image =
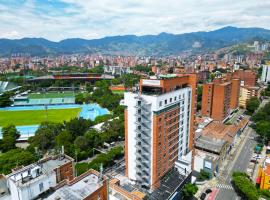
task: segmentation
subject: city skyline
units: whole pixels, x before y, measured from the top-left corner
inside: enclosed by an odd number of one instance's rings
[[[269,23],[270,15],[267,11],[270,9],[270,2],[240,1],[225,1],[203,0],[199,5],[195,0],[191,1],[184,0],[182,1],[170,0],[165,2],[160,0],[154,2],[150,0],[139,2],[132,0],[113,2],[108,0],[102,1],[66,0],[48,0],[44,1],[36,0],[27,0],[11,1],[7,2],[0,0],[0,20],[1,24],[0,33],[0,38],[17,39],[25,37],[42,37],[53,41],[57,41],[69,38],[78,38],[93,39],[117,35],[127,35],[131,34],[138,35],[158,34],[164,32],[177,34],[200,31],[208,31],[227,26],[248,27],[259,27],[269,29],[270,27]]]

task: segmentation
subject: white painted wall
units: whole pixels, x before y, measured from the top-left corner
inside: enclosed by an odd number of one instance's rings
[[[11,195],[12,200],[30,200],[37,197],[40,194],[47,190],[51,187],[56,186],[56,175],[55,173],[52,173],[48,174],[44,174],[34,179],[33,179],[26,183],[22,186],[17,186],[17,185],[10,177],[8,180],[8,184],[10,189]],[[43,191],[40,191],[39,185],[41,184],[39,183],[43,183]]]
[[[175,104],[181,102],[180,111],[180,115],[183,114],[183,132],[179,128],[179,135],[183,133],[182,139],[182,151],[179,144],[179,157],[180,153],[186,159],[185,155],[185,151],[189,144],[190,132],[188,122],[188,103],[190,103],[189,119],[191,119],[191,105],[192,97],[191,88],[187,87],[180,90],[174,91],[160,95],[156,96],[148,95],[140,95],[145,101],[151,104],[149,107],[149,111],[151,111],[151,118],[150,127],[152,127],[154,112],[159,111],[165,108]],[[136,132],[135,133],[136,125],[135,123],[136,119],[135,115],[136,111],[135,105],[137,101],[136,98],[139,94],[128,92],[124,93],[124,103],[127,107],[128,117],[128,165],[129,179],[136,180]],[[153,130],[151,130],[151,162],[153,159]],[[150,177],[153,173],[153,163],[151,163],[151,172]],[[189,91],[190,93],[190,102],[189,99]],[[167,100],[167,104],[165,104],[165,100]],[[170,103],[170,98],[173,100]],[[160,107],[160,102],[163,104]],[[184,109],[182,112],[182,108]],[[181,103],[184,102],[184,104]]]

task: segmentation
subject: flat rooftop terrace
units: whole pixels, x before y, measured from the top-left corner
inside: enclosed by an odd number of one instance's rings
[[[89,174],[89,175],[75,183],[70,185],[65,185],[54,192],[45,198],[44,199],[50,200],[65,199],[80,200],[85,198],[94,192],[102,186],[102,182],[99,181],[99,177],[97,175],[93,174]]]

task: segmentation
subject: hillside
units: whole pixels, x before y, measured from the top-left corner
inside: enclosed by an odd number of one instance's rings
[[[208,50],[213,50],[233,45],[244,42],[248,42],[256,39],[263,40],[270,40],[270,30],[259,28],[245,28],[226,27],[214,31],[204,32],[197,32],[181,34],[176,34],[162,33],[158,35],[150,35],[140,36],[130,35],[107,37],[100,39],[89,40],[77,38],[63,40],[59,42],[54,42],[41,38],[26,38],[14,40],[4,39],[0,39],[0,56],[8,56],[15,53],[28,53],[33,56],[55,55],[60,54],[87,53],[95,53],[120,55],[176,55],[182,52],[187,51],[198,52]]]

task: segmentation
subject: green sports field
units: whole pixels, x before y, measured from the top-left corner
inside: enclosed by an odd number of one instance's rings
[[[36,110],[16,111],[0,111],[0,127],[2,127],[11,124],[18,126],[21,125],[32,125],[39,124],[42,122],[47,120],[47,116],[48,114],[48,121],[53,122],[59,122],[68,121],[73,118],[77,117],[81,110],[81,108],[72,108],[70,109],[51,109],[47,111],[47,115],[45,110]]]
[[[50,98],[62,98],[75,97],[75,93],[71,92],[57,93],[59,92],[50,92],[46,93],[42,93],[38,94],[39,93],[33,93],[29,94],[28,98],[31,99],[35,99]]]

